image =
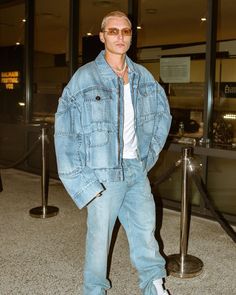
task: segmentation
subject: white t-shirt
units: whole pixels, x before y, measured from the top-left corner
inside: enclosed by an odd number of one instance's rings
[[[134,123],[134,111],[131,96],[130,88],[130,84],[129,83],[124,85],[124,120],[123,141],[124,145],[123,150],[123,158],[129,159],[138,157],[137,156],[137,140],[135,132]]]

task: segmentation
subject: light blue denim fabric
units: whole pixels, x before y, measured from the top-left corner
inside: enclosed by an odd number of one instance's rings
[[[153,284],[154,280],[165,277],[165,261],[159,252],[158,245],[154,236],[156,221],[155,205],[146,172],[143,168],[142,162],[136,159],[123,160],[124,177],[124,181],[104,183],[106,189],[101,196],[93,200],[87,207],[88,212],[87,227],[86,254],[84,272],[84,291],[83,295],[102,295],[106,294],[106,290],[110,288],[110,284],[106,277],[107,271],[107,257],[109,250],[112,233],[115,222],[118,217],[127,234],[130,250],[130,256],[132,264],[138,271],[140,282],[140,287],[144,295],[156,295],[156,290]]]
[[[55,117],[55,144],[58,172],[60,178],[69,194],[79,208],[86,206],[98,193],[104,190],[103,183],[112,182],[119,182],[123,180],[122,156],[123,150],[123,82],[112,70],[104,58],[104,51],[102,51],[95,60],[79,68],[63,91]],[[148,172],[156,162],[166,140],[170,128],[171,118],[168,102],[163,88],[156,81],[147,69],[126,57],[128,68],[128,73],[135,118],[135,130],[137,138],[138,154]]]

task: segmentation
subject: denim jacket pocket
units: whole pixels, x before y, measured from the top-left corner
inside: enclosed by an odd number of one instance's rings
[[[112,117],[111,115],[112,105],[112,96],[111,91],[104,89],[91,89],[85,92],[84,95],[84,108],[83,123],[86,127],[87,126],[92,123],[105,122],[110,122]]]
[[[95,130],[90,133],[86,135],[86,164],[91,168],[95,169],[99,169],[114,168],[118,166],[118,156],[117,137],[116,132],[107,130]]]

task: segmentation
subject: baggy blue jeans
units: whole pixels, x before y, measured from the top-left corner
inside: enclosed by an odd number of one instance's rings
[[[137,159],[124,159],[124,181],[104,183],[106,189],[102,194],[102,196],[95,199],[87,206],[88,215],[87,220],[86,255],[85,257],[83,295],[105,295],[107,290],[110,288],[110,284],[106,277],[107,273],[107,261],[110,245],[112,233],[117,217],[124,228],[127,236],[130,250],[130,256],[132,264],[138,271],[140,283],[140,288],[144,295],[156,295],[156,290],[153,284],[154,280],[165,277],[166,273],[165,268],[165,259],[160,255],[158,245],[154,235],[156,220],[155,205],[151,190],[149,181],[143,167],[142,162]]]

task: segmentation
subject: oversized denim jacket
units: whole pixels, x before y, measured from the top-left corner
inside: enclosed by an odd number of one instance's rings
[[[102,51],[95,60],[79,68],[65,88],[60,99],[55,117],[55,143],[58,171],[59,176],[67,191],[79,208],[86,206],[97,194],[105,189],[106,182],[123,180],[122,156],[123,146],[123,81],[111,70],[104,57],[104,51]],[[170,128],[171,118],[168,102],[163,89],[154,79],[152,75],[142,66],[135,63],[126,56],[131,93],[135,116],[135,129],[137,137],[138,147],[137,153],[143,164],[144,169],[148,172],[156,162],[166,140]]]

